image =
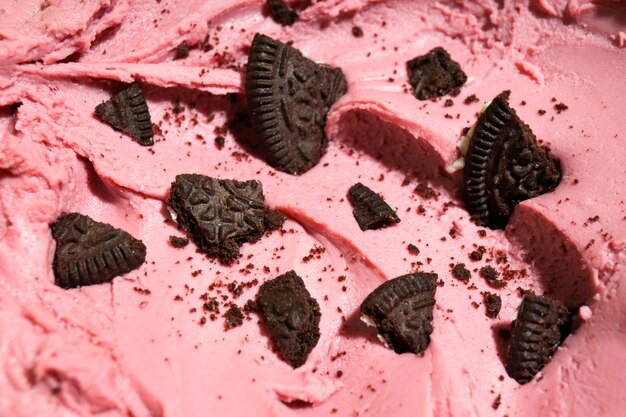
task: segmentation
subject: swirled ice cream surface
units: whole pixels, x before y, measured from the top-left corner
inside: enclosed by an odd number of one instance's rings
[[[539,0],[509,2],[489,1],[311,0],[291,27],[280,26],[269,17],[261,0],[93,0],[0,1],[0,415],[15,416],[347,416],[619,416],[624,414],[626,290],[626,169],[624,104],[626,99],[626,5],[623,1]],[[256,32],[292,44],[310,58],[343,69],[349,90],[329,111],[326,128],[330,146],[318,166],[298,177],[274,170],[246,146],[246,130],[232,128],[244,106],[243,83],[249,45]],[[563,176],[555,191],[518,204],[505,230],[487,230],[473,224],[462,202],[462,171],[448,173],[459,157],[458,140],[485,103],[504,90],[511,90],[510,104],[559,161]],[[228,267],[197,253],[193,244],[178,250],[167,242],[170,235],[181,236],[164,203],[172,180],[180,173],[197,173],[222,178],[261,180],[267,205],[288,215],[282,230],[242,247],[240,261]],[[62,212],[79,212],[128,231],[147,245],[147,263],[107,284],[68,290],[55,286],[51,265],[55,246],[49,226]],[[294,369],[277,356],[257,315],[248,313],[243,325],[226,331],[222,315],[230,302],[242,307],[258,291],[258,284],[294,269],[321,306],[321,337],[304,366]],[[393,353],[359,319],[359,303],[383,281],[417,270],[439,274],[430,346],[423,356]],[[573,332],[533,382],[521,386],[505,374],[506,336],[521,299],[519,288],[555,297],[578,311]],[[438,46],[444,47],[470,77],[458,96],[432,101],[417,101],[408,82],[405,62]],[[146,149],[95,117],[93,109],[132,80],[141,82],[156,130],[155,145]],[[378,192],[397,210],[401,223],[378,231],[360,231],[345,193],[358,181]],[[491,289],[477,271],[489,264],[508,279],[503,289]],[[486,290],[502,296],[502,309],[497,319],[486,317],[482,294]],[[463,262],[473,275],[467,284],[453,277],[451,268]],[[480,262],[467,256],[483,245],[485,252]],[[203,307],[215,297],[220,312]],[[176,56],[179,45],[188,47],[188,57]],[[215,145],[217,135],[225,138],[224,148]]]

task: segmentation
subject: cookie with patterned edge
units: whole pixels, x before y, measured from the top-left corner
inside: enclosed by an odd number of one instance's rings
[[[523,298],[519,307],[505,368],[508,374],[521,384],[527,383],[545,366],[549,363],[553,355],[568,333],[570,322],[570,315],[568,309],[560,302],[541,296],[527,295]]]
[[[154,144],[151,118],[145,98],[139,84],[135,82],[117,94],[109,100],[98,105],[95,109],[96,116],[116,129],[124,132],[128,134],[137,142],[143,146],[150,146]]]
[[[283,214],[265,209],[262,185],[259,181],[240,181],[228,179],[219,179],[196,174],[181,174],[173,181],[167,204],[171,211],[176,222],[188,232],[200,251],[212,257],[216,257],[228,264],[240,256],[239,246],[245,243],[252,243],[258,241],[266,230],[273,230],[280,227],[285,219]]]
[[[349,199],[353,206],[353,214],[361,230],[373,230],[382,228],[400,222],[398,215],[379,195],[369,188],[358,182],[350,188],[348,194]]]
[[[67,289],[110,282],[113,278],[127,273],[137,268],[145,262],[146,248],[142,242],[123,230],[115,228],[109,224],[98,222],[85,215],[74,213],[62,214],[51,226],[52,235],[56,242],[56,247],[53,264],[56,285]]]
[[[432,321],[438,275],[433,273],[413,273],[394,278],[382,284],[366,297],[361,306],[362,319],[369,325],[375,325],[379,336],[386,346],[398,353],[412,352],[419,355],[424,352],[429,344],[432,331]]]
[[[269,164],[278,170],[295,175],[303,174],[318,163],[326,150],[328,140],[324,131],[327,112],[334,102],[347,91],[345,76],[340,69],[317,63],[303,56],[301,52],[294,48],[261,34],[256,34],[250,49],[246,79],[246,92],[248,104],[252,117],[252,124],[261,141],[260,147],[264,157]]]
[[[504,91],[496,97],[479,117],[472,134],[465,160],[464,177],[465,199],[468,209],[478,224],[500,229],[505,226],[515,206],[521,201],[539,196],[555,189],[561,178],[559,165],[546,148],[538,145],[537,140],[529,126],[522,121],[508,103],[509,91]]]
[[[414,96],[420,100],[425,100],[443,96],[452,93],[458,93],[460,87],[467,81],[467,77],[457,62],[453,60],[447,51],[441,47],[436,47],[424,55],[416,57],[407,62],[407,68],[410,84],[414,87]]]
[[[320,337],[319,325],[321,316],[319,304],[308,292],[302,279],[293,270],[288,272],[262,284],[256,298],[257,309],[263,317],[264,324],[268,330],[274,346],[282,358],[294,368],[304,365],[309,354],[316,345]]]

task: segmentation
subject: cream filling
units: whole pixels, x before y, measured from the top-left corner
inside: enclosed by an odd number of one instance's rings
[[[471,139],[475,131],[476,123],[474,123],[466,134],[461,136],[456,145],[460,152],[461,156],[451,164],[446,167],[446,171],[451,174],[455,172],[464,168],[465,164],[465,156],[467,153]],[[482,107],[479,113],[481,114],[484,113],[491,103],[491,101],[487,101]]]
[[[365,324],[371,327],[376,327],[374,320],[370,317],[364,314],[362,314],[360,318]],[[380,341],[384,344],[386,348],[391,349],[393,349],[390,344],[388,340],[383,337],[380,333],[377,333],[377,336]]]

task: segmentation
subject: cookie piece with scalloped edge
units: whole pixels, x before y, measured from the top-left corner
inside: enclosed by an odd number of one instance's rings
[[[362,319],[369,325],[376,326],[379,337],[386,345],[397,353],[412,352],[416,354],[421,354],[428,348],[432,331],[432,321],[438,275],[433,273],[412,273],[389,280],[382,284],[366,297],[361,306]]]
[[[252,124],[259,137],[261,144],[260,148],[265,159],[275,169],[294,175],[300,175],[308,171],[318,163],[325,152],[328,141],[324,131],[327,113],[334,102],[347,91],[346,80],[340,69],[317,63],[303,56],[299,50],[261,34],[256,34],[250,49],[246,79],[246,92],[249,109],[252,116]]]
[[[530,127],[522,121],[508,103],[509,91],[504,91],[495,98],[479,117],[473,131],[465,158],[464,181],[465,201],[470,212],[478,224],[496,228],[504,228],[515,206],[520,202],[554,190],[559,183],[561,176],[558,161],[551,156],[546,148],[539,145]]]
[[[68,213],[60,216],[51,226],[52,235],[56,242],[56,248],[53,263],[53,268],[56,285],[67,289],[110,282],[115,277],[123,275],[139,267],[145,262],[146,248],[142,241],[135,238],[125,231],[114,227],[106,223],[98,222],[87,216],[77,213]]]
[[[96,106],[95,111],[96,116],[116,129],[124,132],[128,134],[137,142],[143,146],[150,146],[154,144],[153,139],[154,134],[152,128],[152,124],[148,106],[142,91],[138,83],[134,82],[107,101]]]

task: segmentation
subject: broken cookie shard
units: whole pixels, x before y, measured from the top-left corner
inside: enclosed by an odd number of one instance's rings
[[[294,271],[290,271],[264,283],[260,288],[256,298],[257,308],[262,316],[263,320],[272,340],[274,347],[281,357],[295,369],[304,364],[309,354],[317,344],[320,336],[319,324],[321,316],[319,304],[308,292],[302,279]]]
[[[284,26],[289,26],[293,24],[298,18],[298,13],[293,10],[282,0],[267,0],[271,16],[274,21]]]
[[[240,181],[228,179],[219,179],[196,174],[183,174],[177,176],[172,185],[167,205],[176,215],[176,220],[180,226],[188,232],[200,251],[212,257],[216,257],[226,263],[230,263],[240,255],[239,247],[244,243],[253,243],[261,238],[267,227],[278,228],[285,217],[265,210],[262,184],[257,181]]]
[[[448,52],[443,47],[435,47],[426,54],[415,58],[407,62],[407,69],[410,83],[414,88],[414,93],[415,97],[421,100],[425,100],[443,96],[450,93],[458,92],[459,88],[467,81],[467,76],[462,70],[459,64],[451,58]]]
[[[361,312],[366,323],[375,325],[379,335],[388,347],[392,348],[397,353],[412,352],[418,354],[423,353],[429,345],[432,328],[433,309],[435,302],[435,294],[437,286],[437,274],[431,273],[414,273],[401,276],[385,282],[368,295],[361,306]]]
[[[295,175],[303,174],[318,163],[326,150],[328,140],[324,132],[327,112],[334,102],[347,91],[345,78],[341,70],[317,63],[303,56],[301,52],[294,48],[261,34],[256,34],[252,43],[249,55],[246,82],[246,93],[252,120],[253,127],[259,136],[261,152],[271,166],[281,171]]]
[[[506,368],[508,375],[521,384],[529,382],[551,359],[556,350],[567,335],[570,319],[569,313],[566,307],[559,302],[545,297],[526,294],[519,307],[511,342],[509,347]]]
[[[349,189],[348,196],[353,206],[353,214],[361,230],[373,230],[385,227],[400,222],[398,215],[379,195],[369,188],[358,182]]]
[[[474,129],[465,158],[464,178],[465,200],[469,211],[479,224],[495,228],[501,228],[505,226],[515,206],[520,202],[551,191],[558,185],[561,177],[558,162],[550,156],[547,149],[537,144],[536,138],[529,126],[522,121],[508,104],[509,91],[505,91],[496,97],[479,117]]]
[[[56,242],[56,247],[53,265],[56,285],[67,289],[110,282],[113,278],[127,273],[137,268],[144,263],[146,254],[146,247],[140,240],[136,239],[125,231],[115,228],[108,224],[95,221],[89,217],[78,213],[71,213],[60,216],[51,226],[52,234]]]
[[[114,128],[129,134],[135,141],[144,146],[150,146],[154,144],[153,139],[154,134],[152,130],[152,124],[148,107],[144,96],[139,84],[135,82],[125,89],[117,94],[109,100],[98,105],[94,111],[97,117],[113,126]]]

